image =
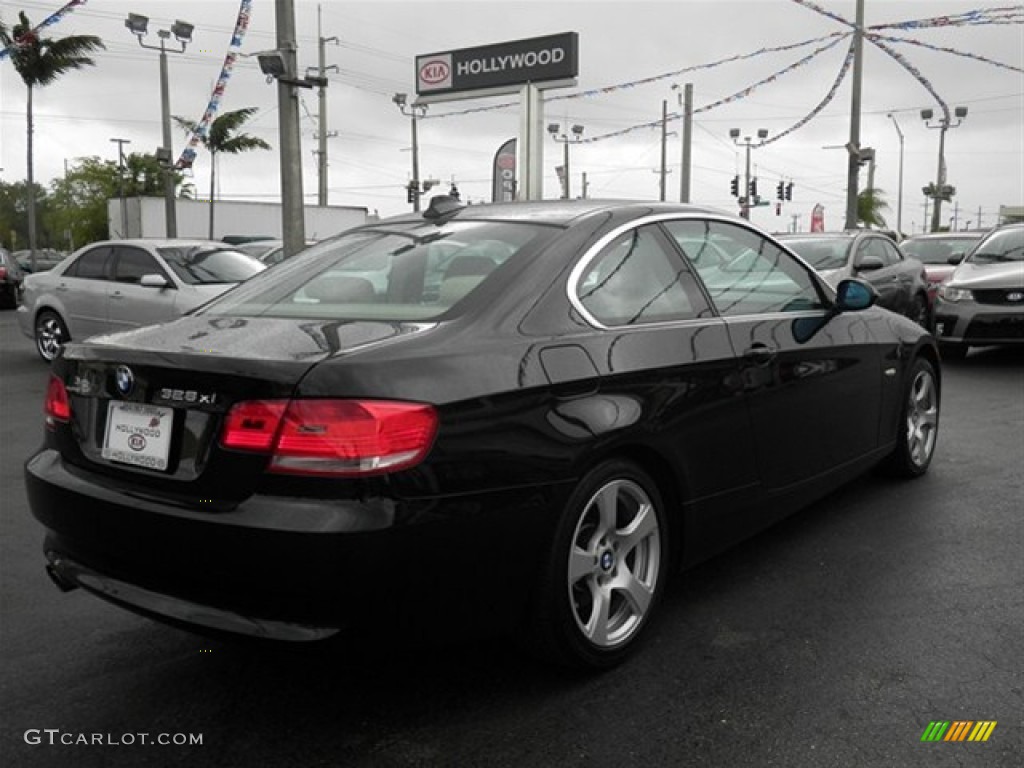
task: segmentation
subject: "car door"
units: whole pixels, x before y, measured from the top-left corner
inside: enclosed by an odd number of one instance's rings
[[[890,243],[884,237],[870,236],[861,240],[854,253],[853,275],[869,282],[876,290],[879,297],[876,304],[899,313],[906,313],[908,306],[903,294],[906,290],[901,273],[899,254],[887,247]]]
[[[688,526],[683,536],[697,549],[711,551],[727,544],[738,531],[751,532],[745,518],[757,508],[759,489],[756,458],[750,436],[750,420],[737,389],[738,369],[724,322],[714,314],[696,278],[658,223],[665,217],[652,217],[625,225],[605,235],[589,257],[580,262],[571,281],[573,304],[589,322],[603,330],[590,341],[585,352],[599,373],[600,387],[592,396],[561,404],[557,410],[579,423],[584,412],[616,414],[616,418],[645,413],[644,433],[638,439],[655,443],[687,490]],[[551,378],[584,353],[563,344],[543,350],[541,359]]]
[[[113,279],[108,285],[108,321],[111,332],[166,321],[177,317],[176,301],[178,290],[172,279],[149,252],[136,246],[118,244],[113,246]],[[168,281],[166,287],[144,286],[139,283],[143,276],[156,274]]]
[[[772,499],[799,493],[824,475],[870,453],[877,446],[881,385],[880,361],[865,313],[831,314],[829,292],[813,273],[762,234],[730,221],[669,223],[679,236],[693,238],[702,235],[732,254],[738,269],[695,266],[718,313],[724,318],[733,348],[739,360],[740,384],[749,412],[762,483]]]
[[[54,298],[67,324],[72,338],[80,340],[107,330],[107,294],[110,277],[112,246],[108,244],[101,244],[82,253],[59,277],[55,277],[53,286]]]

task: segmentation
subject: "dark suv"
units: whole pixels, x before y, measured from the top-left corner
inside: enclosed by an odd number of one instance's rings
[[[16,307],[20,299],[23,288],[24,275],[23,271],[9,252],[4,249],[0,248],[0,307]]]

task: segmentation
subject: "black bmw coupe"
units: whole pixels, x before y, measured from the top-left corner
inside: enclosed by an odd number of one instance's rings
[[[582,667],[609,667],[632,651],[654,614],[671,569],[693,563],[766,526],[880,463],[907,478],[924,474],[933,458],[939,419],[940,370],[934,338],[910,320],[875,306],[872,287],[849,279],[832,288],[794,254],[740,218],[693,206],[587,201],[468,206],[438,196],[427,211],[368,225],[315,245],[177,321],[68,344],[53,365],[45,406],[45,443],[24,468],[31,509],[44,527],[47,569],[59,587],[79,587],[142,614],[193,628],[304,642],[384,625],[444,637],[466,627],[489,626],[515,634],[552,659]]]

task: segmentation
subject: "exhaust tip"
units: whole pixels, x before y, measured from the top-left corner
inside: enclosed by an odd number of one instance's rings
[[[63,592],[70,592],[80,587],[77,583],[63,575],[60,570],[61,564],[61,560],[56,560],[46,564],[45,569],[47,574],[56,586]]]

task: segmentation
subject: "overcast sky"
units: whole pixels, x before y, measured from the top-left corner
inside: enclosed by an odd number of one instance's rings
[[[386,216],[408,210],[403,187],[411,175],[409,123],[392,102],[394,92],[415,93],[415,55],[571,31],[580,33],[579,85],[547,92],[554,97],[631,83],[736,56],[822,37],[846,27],[792,0],[676,0],[672,2],[435,2],[343,2],[322,0],[323,36],[340,40],[327,46],[327,61],[341,70],[329,74],[328,111],[330,204],[362,206]],[[71,73],[35,93],[37,181],[46,184],[79,156],[118,157],[111,137],[131,140],[125,151],[154,151],[161,138],[158,53],[142,49],[123,24],[129,11],[151,17],[150,43],[156,42],[155,29],[179,18],[195,24],[194,40],[184,54],[170,56],[171,113],[197,120],[202,115],[222,65],[239,8],[238,0],[92,0],[43,32],[48,37],[93,33],[105,41],[94,68]],[[849,43],[845,40],[801,66],[792,66],[824,43],[748,58],[582,98],[548,101],[545,122],[580,123],[587,139],[659,120],[663,99],[677,110],[675,85],[694,84],[693,201],[735,212],[728,182],[743,169],[744,151],[733,145],[728,131],[783,133],[814,110],[836,80]],[[883,32],[926,44],[890,43],[949,106],[968,106],[969,116],[946,136],[947,181],[957,188],[958,226],[994,225],[1000,205],[1024,205],[1024,76],[1018,71],[927,47],[946,48],[1024,69],[1024,25],[990,24]],[[823,204],[828,228],[841,228],[845,210],[846,152],[840,148],[850,137],[851,76],[847,77],[828,106],[806,126],[752,152],[761,196],[774,202],[755,211],[753,221],[767,229],[808,228],[812,206]],[[896,226],[900,143],[892,113],[904,135],[903,230],[921,231],[924,220],[921,187],[936,179],[939,131],[928,129],[918,112],[939,106],[925,87],[900,64],[873,45],[865,44],[861,145],[876,148],[876,183],[890,203],[889,224]],[[420,176],[456,181],[465,199],[489,200],[491,161],[498,146],[518,133],[518,106],[444,117],[448,113],[508,102],[508,97],[432,105],[420,128]],[[276,148],[219,160],[219,198],[269,201],[279,199],[277,87],[266,83],[254,59],[239,59],[220,105],[221,112],[251,106],[260,110],[247,129]],[[586,171],[590,197],[657,199],[661,131],[647,128],[572,147],[573,192],[579,194],[581,173]],[[8,59],[0,63],[0,178],[8,182],[25,179],[25,89]],[[867,26],[977,10],[1001,5],[983,2],[865,0]],[[317,91],[302,90],[303,176],[308,203],[316,203]],[[275,47],[275,12],[273,0],[254,0],[252,20],[241,51],[250,53]],[[317,65],[317,2],[295,1],[300,69]],[[0,17],[11,26],[22,8],[38,24],[65,0],[3,0]],[[545,150],[545,196],[560,195],[554,167],[561,163],[561,147],[548,140]],[[679,199],[679,133],[668,139],[669,199]],[[204,196],[209,186],[209,156],[200,149],[191,180]],[[775,216],[775,186],[780,179],[794,182],[794,199]],[[708,106],[787,68],[791,70],[743,97],[706,111]],[[852,21],[855,0],[822,0],[817,4]],[[175,128],[175,156],[183,149],[184,136]],[[953,215],[953,206],[944,207],[944,223]]]

